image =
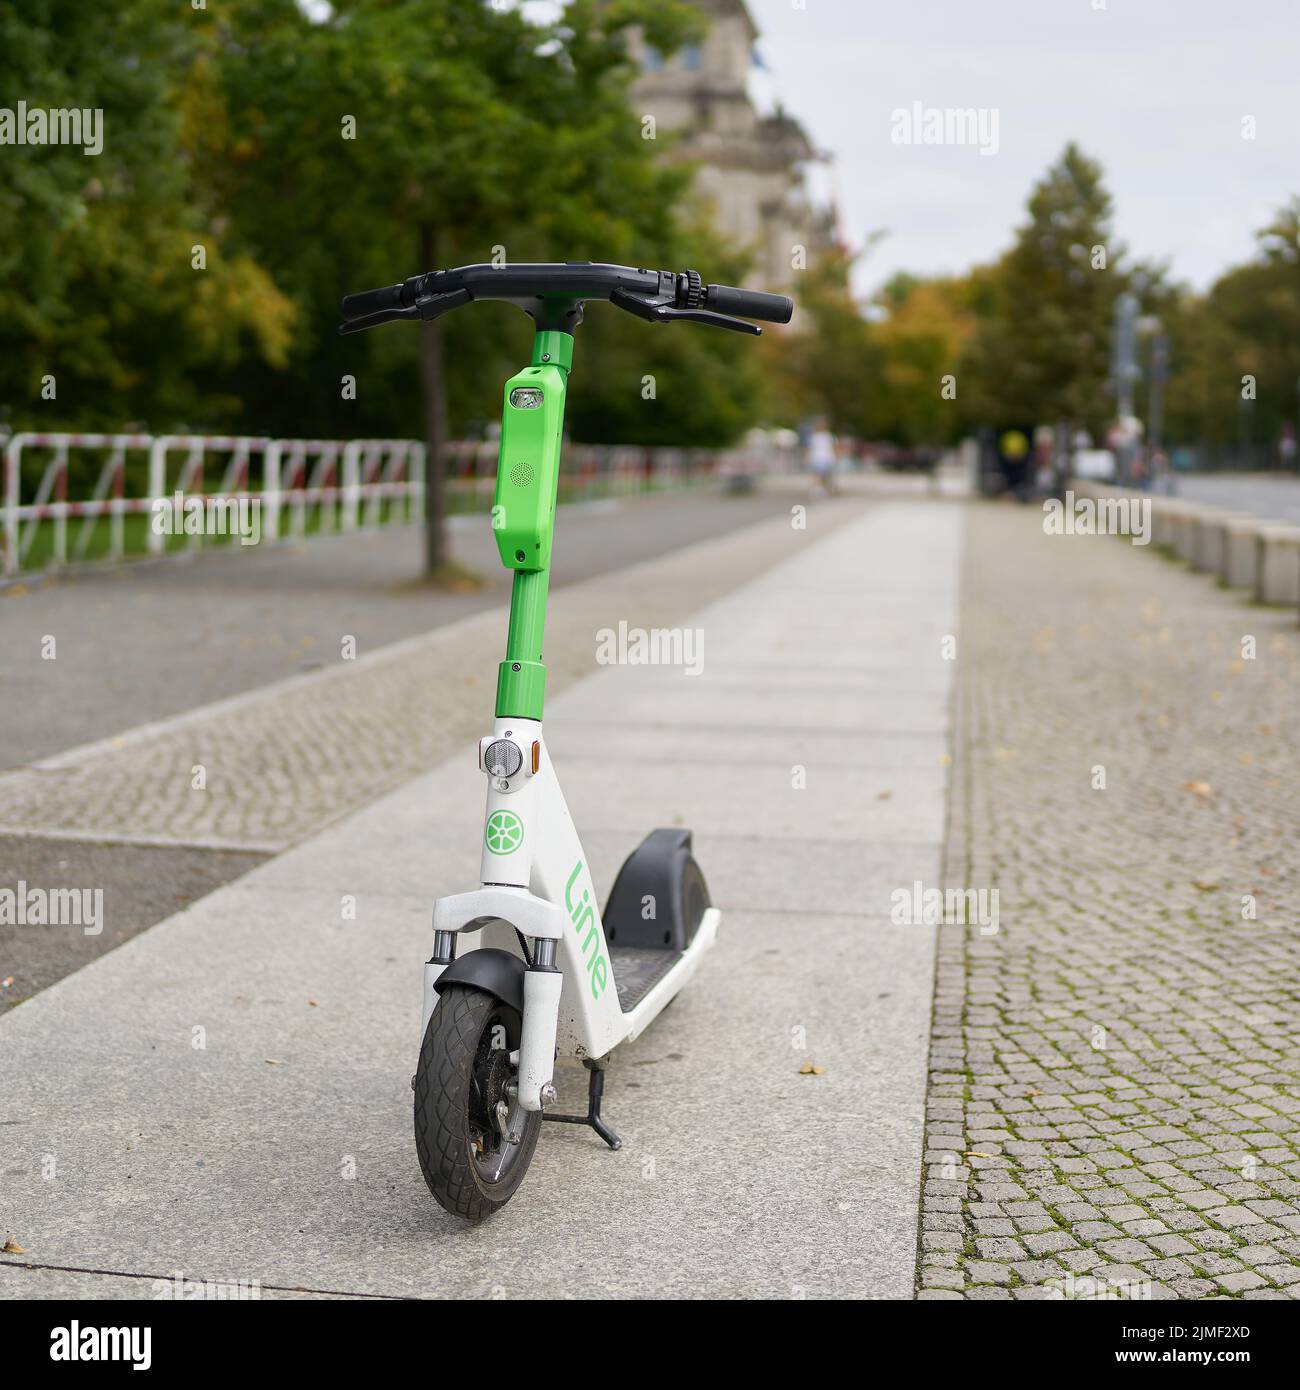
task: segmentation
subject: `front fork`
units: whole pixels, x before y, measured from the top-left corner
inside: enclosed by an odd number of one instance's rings
[[[480,741],[479,760],[489,780],[482,838],[480,882],[482,886],[529,890],[534,858],[539,843],[544,802],[540,777],[545,758],[541,721],[498,717],[493,735]],[[537,1112],[554,1096],[553,1073],[563,975],[557,964],[557,937],[534,934],[531,958],[524,973],[522,1029],[518,1058],[518,1100],[523,1110]],[[455,931],[436,930],[433,955],[424,967],[422,1037],[437,1001],[435,985],[455,956]]]

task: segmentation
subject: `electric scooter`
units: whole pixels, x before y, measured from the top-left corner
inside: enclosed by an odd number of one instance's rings
[[[525,1179],[544,1121],[587,1124],[614,1150],[622,1143],[601,1115],[604,1071],[613,1048],[637,1037],[675,997],[716,939],[720,916],[693,853],[689,829],[654,829],[625,860],[601,913],[588,864],[546,748],[542,724],[545,676],[542,653],[566,391],[585,301],[601,299],[652,323],[697,323],[756,335],[762,331],[747,318],[787,323],[794,307],[790,298],[702,282],[699,275],[575,261],[563,264],[473,265],[415,276],[404,283],[344,298],[342,333],[356,332],[394,321],[428,321],[479,299],[513,303],[533,317],[535,330],[531,363],[505,383],[493,526],[501,561],[513,574],[506,654],[499,668],[493,731],[479,742],[478,760],[487,782],[479,888],[435,901],[432,954],[424,968],[422,1039],[413,1085],[416,1149],[425,1179],[436,1200],[451,1214],[478,1221],[506,1203]],[[555,1113],[554,1065],[559,1055],[581,1059],[589,1073],[586,1115]],[[469,937],[472,947],[458,954],[457,941]]]

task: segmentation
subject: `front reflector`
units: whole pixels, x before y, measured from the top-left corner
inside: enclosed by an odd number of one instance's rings
[[[489,775],[498,778],[508,778],[514,776],[522,765],[522,751],[510,740],[498,739],[489,744],[484,757],[483,764]]]

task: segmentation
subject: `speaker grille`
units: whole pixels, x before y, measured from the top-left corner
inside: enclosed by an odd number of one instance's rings
[[[528,462],[517,462],[510,471],[510,481],[516,488],[526,488],[533,484],[535,475],[533,467]]]

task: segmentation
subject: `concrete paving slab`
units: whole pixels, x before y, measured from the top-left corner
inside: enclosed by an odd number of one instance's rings
[[[850,739],[834,729],[748,724],[739,727],[732,719],[713,724],[701,721],[686,725],[667,723],[665,718],[631,727],[608,719],[573,719],[567,705],[561,714],[548,718],[546,728],[548,749],[566,769],[578,762],[595,758],[613,758],[619,765],[648,762],[707,767],[715,765],[788,766],[795,765],[878,769],[946,767],[947,741],[941,733],[880,734],[856,731]],[[773,734],[781,735],[774,745]]]
[[[947,696],[920,692],[886,692],[871,700],[867,694],[829,694],[811,690],[793,701],[790,692],[751,689],[734,692],[707,691],[701,696],[678,692],[629,696],[619,707],[625,720],[638,724],[651,722],[656,718],[675,720],[684,716],[680,706],[688,701],[696,719],[714,726],[761,725],[778,730],[819,728],[850,733],[922,734],[933,730],[946,716]],[[595,704],[578,705],[573,713],[580,715]]]
[[[607,1109],[627,1143],[613,1155],[580,1130],[547,1131],[524,1195],[488,1226],[471,1233],[437,1208],[423,1187],[411,1145],[409,1074],[418,1018],[413,961],[427,938],[426,905],[388,899],[350,928],[333,923],[333,895],[275,894],[235,887],[198,904],[161,950],[150,933],[9,1016],[10,1025],[94,973],[97,989],[74,991],[89,1015],[50,1051],[41,1029],[13,1029],[5,1044],[19,1081],[5,1099],[8,1184],[5,1216],[34,1262],[104,1268],[194,1271],[196,1275],[401,1295],[614,1295],[711,1293],[732,1296],[906,1296],[910,1290],[918,1158],[916,1126],[928,1020],[932,932],[880,922],[735,914],[695,983],[610,1072]],[[799,1075],[804,1060],[827,1066],[825,1077]],[[203,1051],[190,1046],[194,1027],[207,1027]],[[54,1155],[56,1178],[40,1176],[44,1155]]]
[[[934,841],[881,843],[873,840],[779,841],[741,834],[706,833],[695,833],[695,848],[715,902],[725,910],[794,911],[845,914],[888,912],[891,891],[920,879],[927,884],[937,883],[940,855]],[[398,820],[399,802],[386,800],[374,816],[360,815],[267,865],[259,882],[281,890],[310,889],[330,880],[344,885],[361,902],[372,895],[410,897],[430,906],[438,887],[472,882],[479,869],[478,843],[469,836],[446,837],[444,820],[434,818],[435,806],[444,817],[447,802],[435,778],[422,779],[401,807],[420,801],[417,814]],[[632,829],[584,831],[583,842],[597,891],[606,895],[623,861],[645,834],[645,823]]]
[[[680,767],[641,766],[617,771],[591,761],[563,768],[565,795],[576,822],[635,832],[655,825],[687,826],[699,832],[744,833],[775,839],[795,838],[815,842],[826,839],[875,842],[923,840],[934,822],[942,819],[946,780],[944,769],[855,769],[850,778],[833,769],[787,767],[710,767],[685,778]],[[793,786],[796,773],[805,784]]]
[[[427,950],[431,899],[474,882],[481,783],[468,751],[135,938],[0,1019],[0,1170],[6,1174],[0,1220],[27,1248],[22,1263],[127,1273],[181,1270],[205,1277],[393,1296],[910,1296],[913,1287],[925,1076],[935,942],[933,928],[892,925],[886,895],[935,861],[943,834],[943,794],[932,765],[887,770],[928,815],[882,809],[875,768],[844,778],[840,803],[861,827],[857,839],[792,835],[773,809],[808,793],[785,788],[764,805],[756,778],[789,756],[784,727],[815,727],[805,692],[770,694],[769,749],[711,802],[706,770],[680,749],[671,765],[645,761],[628,771],[641,781],[640,811],[578,765],[561,776],[594,832],[590,852],[602,887],[629,844],[611,832],[617,820],[648,830],[648,812],[681,803],[706,816],[698,850],[727,912],[719,942],[688,989],[642,1038],[614,1055],[606,1111],[627,1142],[614,1154],[581,1129],[549,1126],[524,1189],[505,1211],[473,1230],[443,1213],[424,1189],[412,1147],[409,1080],[417,1043],[420,962]],[[821,539],[725,603],[761,605],[777,583],[848,592],[847,575],[890,556],[889,625],[952,623],[960,519],[951,507],[919,501],[886,505],[846,526],[851,545]],[[601,684],[606,722],[629,717],[612,672],[601,672],[554,703],[563,720]],[[921,738],[942,738],[947,712],[936,695],[925,720],[910,701]],[[874,607],[851,618],[856,640],[881,648]],[[715,716],[707,690],[680,717],[710,726]],[[893,696],[863,693],[866,718],[880,718]],[[561,1104],[577,1104],[573,1076],[564,1075]],[[873,844],[872,831],[893,828],[898,845]],[[355,920],[344,917],[343,894],[356,896]],[[826,1067],[823,1076],[799,1074],[804,1061]],[[764,911],[734,908],[765,895]]]

